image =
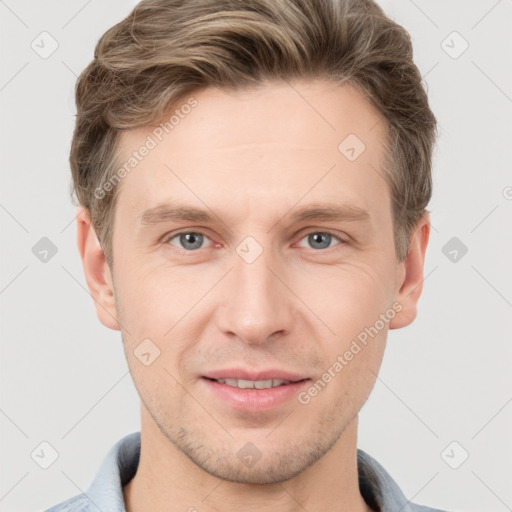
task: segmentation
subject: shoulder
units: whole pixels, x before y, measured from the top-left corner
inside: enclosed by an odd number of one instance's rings
[[[361,493],[366,502],[371,506],[373,510],[378,510],[382,512],[390,512],[398,510],[405,512],[448,512],[448,511],[432,508],[427,506],[414,503],[405,496],[397,483],[381,464],[363,450],[358,449],[357,453],[359,480],[359,485]]]
[[[92,510],[91,506],[91,502],[89,498],[83,494],[81,494],[68,499],[44,511],[45,512],[88,512]]]
[[[72,497],[44,511],[45,512],[125,512],[122,488],[134,475],[138,465],[140,450],[140,432],[136,432],[126,436],[120,440],[109,450],[93,480],[84,493]]]
[[[433,508],[427,506],[410,503],[409,506],[409,510],[412,512],[449,512],[449,511]]]

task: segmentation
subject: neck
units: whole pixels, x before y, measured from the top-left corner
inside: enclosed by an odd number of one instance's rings
[[[240,512],[312,512],[328,510],[352,512],[372,512],[362,497],[359,490],[357,466],[357,415],[347,427],[338,440],[322,458],[291,479],[269,484],[250,484],[227,481],[209,474],[193,462],[163,435],[146,410],[142,406],[141,437],[141,450],[139,464],[135,477],[124,487],[123,492],[127,512],[142,512],[148,510],[155,512],[219,512],[235,509]]]

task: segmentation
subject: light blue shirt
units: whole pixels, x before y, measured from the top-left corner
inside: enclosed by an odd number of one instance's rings
[[[128,483],[134,476],[138,467],[140,452],[140,432],[135,432],[125,437],[116,443],[107,454],[97,474],[86,492],[71,498],[47,510],[46,512],[112,512],[126,512],[123,497],[122,487]],[[369,455],[359,448],[357,454],[360,492],[367,503],[375,512],[443,512],[443,511],[411,503],[405,497],[396,483],[381,465]]]

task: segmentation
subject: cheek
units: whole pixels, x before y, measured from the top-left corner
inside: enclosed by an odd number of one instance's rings
[[[369,396],[374,385],[382,359],[385,343],[382,339],[375,339],[364,347],[361,343],[356,350],[350,350],[350,344],[333,352],[327,360],[323,373],[318,376],[311,386],[298,396],[299,403],[304,404],[309,408],[309,414],[313,417],[317,415],[338,419],[332,421],[350,420],[356,415]]]
[[[361,330],[372,324],[390,307],[392,299],[393,280],[394,276],[390,270],[383,267],[381,263],[366,264],[362,261],[329,267],[319,267],[305,277],[297,276],[295,284],[297,293],[306,303],[331,330],[329,334],[333,337],[349,340],[357,335]]]
[[[186,272],[182,269],[168,268],[151,268],[133,265],[131,269],[125,268],[124,281],[117,286],[118,296],[117,304],[121,323],[124,347],[129,366],[134,375],[134,380],[144,387],[146,382],[153,382],[157,379],[170,382],[171,388],[177,382],[172,379],[173,374],[180,380],[181,365],[190,346],[190,340],[199,339],[203,326],[200,321],[201,306],[198,302],[211,286],[209,281],[202,273]],[[148,367],[143,363],[149,359],[154,360]],[[149,353],[149,357],[141,355]]]
[[[204,279],[200,278],[200,273],[187,275],[179,269],[169,267],[165,268],[134,264],[123,269],[123,277],[116,287],[118,291],[119,300],[118,304],[124,314],[125,327],[129,331],[144,335],[144,330],[154,333],[158,338],[162,338],[204,292],[202,288],[206,285]]]

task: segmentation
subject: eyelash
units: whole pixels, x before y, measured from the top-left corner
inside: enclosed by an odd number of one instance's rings
[[[347,244],[347,241],[343,239],[332,231],[317,230],[313,230],[302,235],[297,241],[299,242],[306,237],[312,234],[325,234],[329,235],[335,239],[340,243],[336,245],[322,249],[311,249],[317,252],[324,252],[329,249],[333,249],[338,246]],[[170,244],[170,241],[179,236],[185,234],[194,234],[201,235],[211,240],[211,239],[205,232],[188,230],[187,231],[183,231],[164,237],[163,242],[165,244]],[[174,246],[178,249],[188,253],[192,254],[199,251],[199,249],[191,250],[187,250],[180,247]]]

